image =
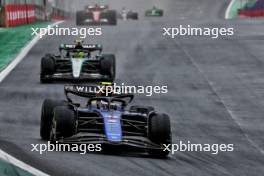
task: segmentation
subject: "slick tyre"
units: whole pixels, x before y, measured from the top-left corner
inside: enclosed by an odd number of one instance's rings
[[[76,14],[76,25],[79,26],[79,25],[83,25],[84,21],[83,23],[84,20],[84,17],[87,16],[83,11],[78,11]]]
[[[129,13],[128,16],[128,18],[134,20],[138,20],[138,13]]]
[[[133,16],[134,21],[135,20],[138,20],[138,13],[135,13]]]
[[[76,133],[76,116],[73,110],[68,108],[67,106],[59,106],[54,109],[54,117],[52,127],[56,135],[56,138],[54,139],[58,139],[62,137],[65,138],[72,136]]]
[[[160,13],[161,18],[164,14],[164,11],[162,9],[160,12]]]
[[[163,144],[171,144],[171,130],[170,119],[168,115],[164,114],[154,114],[149,118],[148,135],[149,139],[153,142],[163,147]],[[149,150],[148,153],[153,157],[160,158],[164,158],[168,156],[169,152],[170,151],[163,151],[163,149],[152,149],[154,150]]]
[[[116,11],[112,10],[108,11],[105,15],[106,15],[108,20],[109,20],[109,24],[112,25],[117,25],[117,15]]]
[[[55,62],[51,55],[46,55],[46,56],[42,58],[41,63],[41,68],[40,81],[43,83],[47,83],[51,82],[51,79],[50,78],[46,78],[46,76],[51,75],[55,72]]]
[[[54,109],[57,106],[66,106],[67,104],[67,102],[63,100],[55,100],[48,99],[44,100],[44,101],[42,105],[41,116],[40,133],[40,135],[43,140],[49,140],[50,136],[50,134],[52,122],[53,115]]]
[[[101,74],[104,75],[108,76],[108,81],[114,81],[116,73],[116,65],[115,56],[110,54],[108,55],[103,55],[103,58],[101,60]]]

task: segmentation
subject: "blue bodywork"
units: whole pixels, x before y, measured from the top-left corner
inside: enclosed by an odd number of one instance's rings
[[[96,107],[92,106],[89,107],[84,109],[79,109],[79,111],[88,112],[95,112],[99,114],[103,119],[104,125],[104,129],[106,137],[109,142],[121,142],[122,140],[122,134],[121,121],[121,117],[124,112],[124,110],[120,109],[115,110],[111,109],[97,109]]]
[[[120,120],[121,116],[122,115],[120,111],[103,111],[99,113],[103,116],[104,122],[105,133],[108,140],[114,142],[120,142],[122,139],[122,132]]]

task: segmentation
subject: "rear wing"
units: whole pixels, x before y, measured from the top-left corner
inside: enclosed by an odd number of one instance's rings
[[[109,8],[109,6],[107,5],[98,5],[100,6],[96,5],[88,5],[90,6],[86,6],[85,9],[92,10],[97,9],[104,10]]]
[[[61,51],[63,50],[68,51],[72,51],[72,52],[76,51],[80,51],[80,50],[84,52],[90,52],[97,51],[101,52],[103,48],[102,45],[98,44],[86,44],[82,45],[82,47],[81,48],[74,44],[62,44],[61,46],[60,44],[59,50]]]
[[[83,97],[91,98],[96,97],[98,90],[99,92],[99,87],[94,85],[92,86],[85,86],[79,85],[81,86],[75,85],[66,85],[64,88],[64,92],[68,100],[69,100],[68,98],[68,94],[72,94]]]
[[[134,99],[134,95],[133,94],[117,93],[113,93],[108,95],[110,96],[104,96],[100,95],[100,94],[104,88],[108,87],[109,86],[101,85],[88,85],[90,86],[84,85],[66,85],[64,88],[64,90],[66,97],[69,102],[73,102],[72,101],[69,97],[69,94],[77,95],[77,96],[89,98],[101,97],[105,97],[119,99],[127,98],[131,99],[127,102],[129,103]]]

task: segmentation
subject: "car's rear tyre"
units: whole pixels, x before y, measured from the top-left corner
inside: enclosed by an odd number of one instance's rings
[[[79,25],[83,25],[84,21],[84,18],[87,16],[86,13],[85,13],[82,11],[78,11],[76,14],[76,25],[78,26]]]
[[[138,13],[130,13],[128,16],[128,18],[134,20],[138,20]]]
[[[134,16],[134,20],[138,20],[138,13],[135,13]]]
[[[163,144],[167,144],[165,145],[171,144],[171,130],[170,119],[168,115],[164,114],[155,114],[149,117],[148,132],[148,136],[151,141],[163,147]],[[163,151],[163,149],[152,149],[154,150],[149,150],[148,152],[151,156],[161,158],[167,157],[170,151]]]
[[[52,81],[50,78],[47,78],[48,75],[50,75],[54,74],[55,70],[55,61],[53,57],[51,56],[53,55],[48,54],[42,58],[41,62],[41,66],[40,81],[43,83],[48,83]]]
[[[116,65],[115,56],[111,54],[107,55],[103,55],[103,58],[101,60],[101,74],[104,75],[108,76],[108,81],[114,81],[116,73]]]
[[[69,108],[66,106],[59,106],[54,109],[54,116],[52,124],[52,128],[51,141],[57,140],[62,137],[65,138],[72,136],[75,134],[76,134],[76,116],[73,110]],[[55,136],[57,137],[54,137]]]
[[[108,10],[110,11],[106,12],[105,17],[109,20],[109,24],[112,25],[117,25],[117,15],[116,11],[112,10]]]
[[[81,16],[80,12],[76,12],[76,23],[77,27],[79,25],[81,25],[81,18],[80,14]]]
[[[131,106],[129,110],[131,112],[141,113],[146,114],[150,114],[148,113],[155,110],[154,107],[146,106],[142,106],[134,105],[136,106]]]
[[[164,11],[162,10],[159,12],[161,17],[164,15]]]
[[[56,106],[60,106],[67,105],[67,102],[63,100],[55,100],[48,99],[44,100],[44,101],[42,105],[41,116],[40,133],[40,135],[43,140],[49,140],[51,128],[53,115],[54,109]]]

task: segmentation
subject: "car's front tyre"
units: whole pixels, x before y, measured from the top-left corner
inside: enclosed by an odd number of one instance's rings
[[[109,10],[109,11],[103,14],[102,18],[104,18],[104,17],[108,19],[109,21],[109,25],[117,25],[117,15],[116,11],[112,10]]]
[[[164,144],[166,145],[171,144],[171,130],[170,119],[168,115],[164,114],[155,114],[150,117],[149,116],[148,132],[148,136],[150,140],[154,143],[160,145],[162,148]],[[165,151],[162,149],[155,149],[147,151],[149,154],[154,157],[163,158],[168,156],[170,151],[165,150]]]
[[[73,110],[66,106],[59,106],[54,109],[54,115],[52,121],[52,126],[51,133],[50,137],[52,142],[54,142],[60,138],[62,137],[64,138],[72,136],[75,134],[76,134],[76,116]]]

